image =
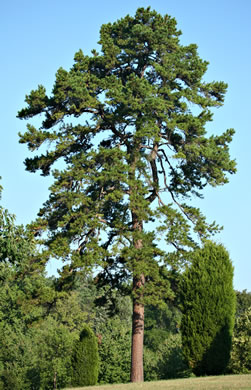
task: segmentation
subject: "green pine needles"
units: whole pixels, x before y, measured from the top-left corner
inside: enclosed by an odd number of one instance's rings
[[[181,284],[181,295],[183,310],[183,314],[181,326],[182,335],[183,351],[193,371],[196,375],[215,375],[224,373],[229,362],[234,321],[236,300],[233,288],[233,267],[228,253],[222,245],[217,245],[211,242],[207,242],[203,248],[195,251],[193,261],[191,267],[186,270],[183,276]]]
[[[80,335],[79,340],[76,341],[75,346],[73,353],[72,360],[72,386],[84,386],[95,385],[98,379],[99,363],[98,348],[98,344],[97,339],[93,332],[89,326],[85,325]]]

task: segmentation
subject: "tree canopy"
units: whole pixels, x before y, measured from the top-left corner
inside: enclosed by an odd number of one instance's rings
[[[213,119],[212,108],[219,107],[223,104],[227,85],[223,82],[208,83],[202,80],[209,64],[198,56],[196,44],[181,46],[175,19],[167,15],[162,16],[149,8],[138,8],[134,17],[127,16],[113,23],[104,24],[100,31],[100,52],[93,50],[91,55],[84,54],[81,49],[75,54],[73,66],[69,71],[59,68],[52,92],[49,96],[41,84],[26,97],[27,106],[17,114],[20,119],[30,119],[42,113],[41,127],[37,128],[31,123],[27,125],[27,131],[20,135],[20,142],[26,144],[31,152],[42,148],[40,154],[26,160],[26,169],[31,172],[39,170],[44,177],[52,172],[54,179],[49,198],[39,212],[39,217],[33,227],[39,235],[46,231],[48,235],[46,243],[49,253],[55,258],[69,260],[70,264],[64,267],[64,278],[81,268],[90,269],[97,267],[100,271],[100,278],[105,277],[121,286],[126,281],[132,282],[133,308],[132,381],[143,380],[143,343],[144,303],[157,303],[172,294],[168,279],[167,264],[175,267],[186,258],[186,251],[196,247],[196,237],[202,239],[219,230],[215,224],[208,224],[199,209],[192,207],[189,202],[190,195],[201,197],[202,191],[207,184],[214,186],[225,184],[228,180],[227,173],[235,173],[235,162],[229,157],[229,146],[234,132],[232,128],[219,135],[206,135],[206,124]],[[161,233],[174,250],[168,254],[157,246],[157,239]],[[151,227],[153,220],[157,225]]]

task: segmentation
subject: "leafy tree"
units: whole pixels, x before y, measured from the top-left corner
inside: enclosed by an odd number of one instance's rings
[[[162,303],[162,307],[146,306],[145,311],[145,323],[144,346],[144,366],[145,378],[147,381],[154,380],[158,380],[181,377],[184,377],[188,375],[188,367],[182,352],[182,346],[180,330],[181,316],[181,312],[177,306],[177,302],[173,302]]]
[[[26,335],[24,323],[16,318],[15,323],[9,324],[6,322],[0,321],[0,359],[1,363],[0,368],[0,389],[7,390],[17,389],[18,390],[28,390],[32,388],[31,382],[28,374],[34,363],[35,359],[35,355],[33,352],[33,347],[32,338]]]
[[[103,384],[107,383],[125,383],[130,381],[130,357],[131,335],[131,324],[124,320],[122,322],[117,314],[107,321],[100,330],[99,337],[100,335],[99,348],[100,363],[99,378],[99,383]]]
[[[234,373],[246,373],[251,372],[251,307],[241,314],[237,319],[234,331],[232,351],[231,352],[231,359],[229,369]]]
[[[233,342],[229,367],[230,372],[237,373],[246,373],[251,371],[251,306],[251,292],[247,292],[247,289],[242,291],[236,291],[237,304],[236,311],[236,316],[234,329],[233,336]]]
[[[241,291],[236,291],[236,297],[237,301],[236,310],[236,317],[238,317],[248,310],[251,306],[251,292],[247,292],[246,288],[245,290]]]
[[[184,202],[190,195],[201,196],[201,192],[207,184],[215,186],[228,182],[227,173],[235,173],[235,162],[230,160],[229,147],[234,131],[230,129],[218,136],[206,136],[205,124],[213,118],[211,108],[222,106],[227,85],[222,82],[207,83],[202,80],[209,64],[198,57],[196,45],[182,46],[179,41],[180,32],[176,27],[176,20],[167,15],[162,16],[149,8],[139,8],[134,17],[127,16],[113,23],[104,24],[101,28],[100,37],[101,53],[93,50],[91,55],[84,55],[81,50],[76,53],[73,67],[68,71],[60,68],[50,97],[42,85],[25,97],[27,106],[17,114],[20,119],[30,119],[41,113],[43,117],[41,127],[37,128],[31,123],[27,125],[27,130],[20,138],[20,142],[28,145],[30,152],[44,147],[39,155],[26,159],[26,169],[31,172],[41,171],[44,177],[52,172],[54,179],[49,199],[40,210],[39,217],[33,227],[37,234],[48,231],[47,249],[52,257],[70,261],[70,265],[65,270],[65,278],[81,268],[88,270],[98,267],[100,271],[99,278],[105,277],[121,288],[129,279],[133,301],[131,381],[143,381],[143,352],[144,304],[158,304],[164,298],[172,295],[165,264],[177,267],[186,257],[185,253],[196,246],[193,231],[200,240],[219,230],[215,224],[208,224],[199,210]],[[167,243],[173,245],[175,251],[168,255],[157,247],[157,239],[160,233],[164,234]],[[159,227],[153,229],[149,223],[155,220]]]
[[[71,354],[74,340],[78,337],[80,324],[82,328],[86,315],[82,312],[74,293],[70,294],[55,291],[54,283],[45,277],[44,265],[40,258],[33,235],[30,231],[22,226],[15,225],[15,217],[4,209],[0,207],[0,298],[1,302],[0,313],[0,389],[26,389],[43,390],[55,388],[55,386],[63,386],[69,383],[71,368]]]
[[[78,338],[78,332],[71,332],[68,327],[49,316],[39,324],[35,326],[29,331],[28,335],[33,341],[33,348],[34,362],[31,368],[27,373],[33,386],[32,388],[40,390],[47,390],[63,388],[71,383],[71,377],[72,363],[71,358],[73,351],[74,344]]]
[[[148,381],[168,379],[174,378],[178,378],[190,376],[191,372],[188,367],[187,363],[184,358],[182,350],[182,342],[180,333],[172,334],[174,333],[170,333],[162,342],[158,347],[157,350],[150,349],[148,346],[144,346],[144,365],[145,379]]]
[[[98,347],[97,339],[93,332],[89,326],[85,325],[79,336],[79,340],[76,341],[72,356],[72,385],[79,386],[85,386],[94,385],[97,383],[98,377],[99,364]]]
[[[166,303],[163,302],[162,307],[146,306],[145,311],[145,327],[144,342],[146,346],[154,351],[157,351],[162,343],[168,338],[170,334],[175,334],[179,333],[180,326],[181,320],[181,311],[175,306],[174,302],[170,302]]]
[[[183,350],[191,368],[196,375],[214,375],[224,373],[228,364],[230,356],[232,333],[234,324],[235,306],[235,293],[233,289],[233,267],[228,253],[222,245],[217,245],[211,242],[207,242],[203,248],[195,251],[193,261],[191,267],[187,269],[183,276],[181,284],[181,297],[183,312],[181,327],[182,335]]]

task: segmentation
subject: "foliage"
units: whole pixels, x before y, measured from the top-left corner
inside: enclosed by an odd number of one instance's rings
[[[33,343],[33,353],[36,359],[29,373],[33,387],[39,390],[49,390],[58,388],[62,388],[69,384],[71,380],[71,357],[74,343],[78,337],[78,333],[72,333],[67,327],[50,317],[48,318],[29,332],[29,337],[32,337]]]
[[[161,307],[156,307],[151,305],[145,307],[145,332],[144,341],[146,346],[154,351],[157,351],[160,345],[168,338],[170,334],[177,334],[179,331],[181,320],[181,313],[179,309],[175,306],[174,302],[169,302],[165,303],[163,302]]]
[[[187,376],[187,372],[188,368],[183,356],[182,351],[181,336],[179,332],[181,320],[181,312],[176,306],[175,302],[162,303],[162,307],[146,306],[145,315],[144,360],[144,364],[145,380],[155,380],[175,378]]]
[[[115,316],[107,321],[104,325],[102,333],[100,333],[99,352],[100,360],[99,383],[103,384],[107,383],[125,383],[130,381],[130,369],[131,361],[130,357],[131,339],[131,324],[126,321],[121,321],[119,317]]]
[[[16,320],[12,326],[2,321],[0,323],[0,359],[1,363],[0,368],[0,389],[7,390],[11,390],[15,389],[20,390],[31,390],[31,384],[28,373],[34,362],[33,346],[32,339],[26,336],[23,325],[20,321]]]
[[[142,356],[137,351],[143,351],[143,304],[160,304],[163,298],[173,297],[166,265],[178,268],[187,257],[186,253],[196,246],[196,240],[206,238],[220,229],[214,224],[208,224],[200,211],[183,200],[191,195],[199,196],[206,185],[222,185],[228,181],[227,174],[235,173],[235,162],[230,159],[228,147],[234,133],[232,128],[219,135],[206,137],[206,125],[213,117],[211,109],[222,105],[227,86],[224,82],[206,83],[203,79],[208,63],[198,56],[196,44],[182,46],[179,41],[180,32],[176,27],[176,20],[167,15],[162,16],[149,8],[138,8],[134,17],[127,16],[112,24],[102,25],[100,32],[101,53],[93,50],[91,55],[84,55],[81,50],[75,54],[74,64],[70,70],[58,69],[51,96],[42,85],[25,97],[27,106],[18,112],[18,118],[30,119],[42,113],[42,125],[37,129],[31,122],[27,126],[27,131],[20,136],[20,142],[26,144],[30,151],[42,150],[41,154],[25,160],[26,169],[32,173],[40,169],[44,177],[52,172],[54,179],[49,198],[40,210],[38,219],[32,226],[37,235],[47,231],[45,258],[50,257],[69,260],[68,275],[82,268],[89,270],[95,268],[100,270],[99,277],[109,281],[120,288],[126,284],[130,286],[133,299],[133,340],[137,340],[132,357],[140,356],[132,368],[143,366]],[[167,243],[173,245],[175,251],[168,254],[156,246],[160,232],[164,235]],[[149,223],[156,220],[157,228],[149,228]],[[138,372],[133,380],[142,380],[142,374]],[[136,330],[141,336],[136,338]]]
[[[233,338],[233,344],[231,354],[231,359],[229,367],[233,373],[246,373],[251,372],[251,309],[250,307],[238,317],[236,321]]]
[[[205,83],[203,79],[208,63],[198,57],[196,45],[182,46],[179,41],[180,32],[176,28],[176,20],[167,15],[163,16],[149,9],[139,8],[134,17],[128,16],[112,24],[102,25],[100,33],[101,54],[93,50],[92,56],[84,55],[81,50],[76,53],[73,66],[69,71],[59,68],[51,96],[47,95],[45,88],[41,85],[26,97],[27,106],[18,113],[20,119],[29,119],[43,113],[42,125],[38,130],[31,124],[27,124],[27,132],[20,136],[20,142],[26,144],[32,152],[44,145],[50,144],[50,149],[46,152],[26,160],[26,169],[32,172],[41,170],[43,175],[49,174],[55,162],[60,160],[65,162],[52,171],[54,179],[49,199],[40,210],[40,217],[34,226],[37,232],[48,230],[50,234],[47,245],[52,256],[71,260],[71,269],[88,268],[98,265],[104,269],[103,276],[115,277],[120,285],[125,279],[144,275],[147,282],[143,288],[145,299],[149,303],[155,303],[170,294],[169,284],[160,264],[167,259],[162,251],[156,247],[156,231],[144,230],[144,224],[157,218],[168,243],[178,248],[192,248],[194,244],[187,219],[193,222],[195,233],[202,237],[218,230],[216,226],[207,224],[199,210],[178,202],[179,197],[194,194],[200,196],[201,190],[208,184],[215,186],[228,182],[226,174],[235,172],[235,163],[230,160],[228,145],[232,138],[233,130],[228,130],[220,136],[206,137],[205,124],[213,119],[210,108],[222,106],[227,85],[222,82]],[[169,201],[165,206],[161,196],[162,191],[169,193]],[[200,109],[198,113],[190,109],[191,105]],[[178,251],[172,258],[181,256],[183,251]]]
[[[76,340],[72,356],[72,384],[76,386],[84,386],[95,385],[98,379],[99,361],[97,339],[93,332],[89,326],[85,325],[80,333],[79,340]]]
[[[61,388],[70,383],[71,365],[71,356],[73,344],[77,336],[73,334],[64,326],[51,318],[48,318],[40,324],[28,329],[24,325],[21,321],[11,326],[5,323],[1,322],[0,351],[0,357],[2,364],[0,369],[0,373],[3,389],[8,390],[16,389],[19,390],[50,390],[53,388]]]
[[[149,381],[162,380],[164,379],[179,378],[190,376],[191,372],[188,367],[183,355],[182,350],[182,343],[180,334],[170,334],[163,341],[159,346],[157,350],[152,350],[147,347],[144,348],[144,364],[145,380]]]
[[[33,236],[29,230],[21,226],[16,226],[14,216],[10,215],[8,211],[0,208],[0,252],[1,256],[0,269],[0,297],[1,301],[0,314],[0,388],[7,389],[20,389],[47,390],[68,384],[70,379],[71,357],[73,342],[78,336],[78,328],[86,316],[81,313],[80,305],[73,293],[69,295],[55,290],[53,281],[45,277],[44,265],[39,256]]]
[[[181,296],[183,313],[181,326],[183,349],[185,355],[193,371],[197,375],[207,375],[222,374],[226,369],[230,356],[232,332],[233,331],[235,310],[235,294],[233,288],[233,267],[228,253],[222,245],[217,245],[211,242],[207,242],[203,248],[195,251],[192,265],[184,273],[181,284]]]
[[[246,288],[245,290],[241,291],[236,291],[237,304],[236,305],[236,317],[238,317],[245,312],[251,307],[251,292],[247,292]]]

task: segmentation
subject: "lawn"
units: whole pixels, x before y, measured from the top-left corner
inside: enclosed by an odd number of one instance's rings
[[[238,375],[216,376],[182,379],[168,380],[164,381],[148,382],[132,384],[121,384],[97,386],[82,387],[74,388],[68,388],[64,390],[68,390],[135,390],[193,390],[230,390],[234,389],[251,390],[251,374],[249,375]]]

